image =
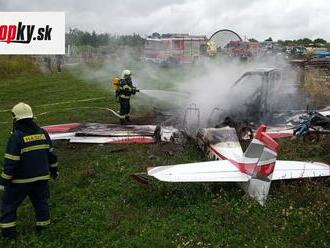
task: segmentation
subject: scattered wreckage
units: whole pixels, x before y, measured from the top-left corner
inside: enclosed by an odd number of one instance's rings
[[[276,114],[280,109],[280,112],[287,111],[291,108],[295,108],[298,100],[294,98],[295,89],[296,85],[289,80],[291,80],[285,71],[273,67],[269,68],[263,68],[247,71],[232,84],[230,93],[227,98],[236,100],[229,106],[231,107],[220,114],[220,118],[229,117],[235,120],[243,120],[247,122],[262,122],[268,125],[277,122],[276,118]]]
[[[302,112],[286,118],[283,123],[278,123],[268,126],[268,132],[275,138],[291,138],[296,137],[313,142],[314,143],[318,142],[322,136],[330,135],[330,111],[309,111],[305,112]],[[227,126],[234,127],[237,131],[240,140],[249,140],[253,138],[253,134],[255,131],[255,124],[246,122],[237,122],[227,116],[221,125],[222,126]]]
[[[244,153],[242,149],[235,128],[230,127],[214,128],[200,128],[195,138],[198,145],[212,161],[186,164],[154,167],[148,167],[146,173],[137,173],[130,176],[140,182],[147,183],[150,178],[155,178],[161,181],[172,182],[237,182],[250,196],[254,198],[263,206],[267,198],[271,182],[275,180],[294,179],[298,178],[330,176],[330,165],[324,163],[296,161],[288,161],[276,160],[279,148],[279,144],[274,139],[288,136],[279,135],[279,132],[266,132],[266,126],[261,125],[255,134],[251,142]],[[182,132],[176,128],[168,127],[161,127],[154,125],[130,125],[124,126],[113,124],[88,123],[84,124],[78,123],[72,123],[68,124],[54,125],[44,127],[49,133],[52,140],[68,140],[72,143],[86,143],[101,144],[108,143],[117,144],[140,143],[154,143],[158,141],[165,141],[178,142],[182,137]]]
[[[233,83],[229,97],[237,100],[230,105],[229,109],[225,110],[216,105],[210,113],[207,123],[207,127],[220,127],[229,126],[235,128],[240,139],[245,140],[251,140],[254,132],[260,124],[266,124],[268,128],[268,132],[278,136],[275,138],[303,137],[314,141],[318,141],[321,135],[326,135],[330,134],[330,109],[326,108],[320,111],[298,110],[304,103],[304,98],[296,96],[297,85],[290,82],[292,75],[288,76],[286,71],[275,68],[261,68],[246,72]],[[200,116],[199,109],[196,104],[192,104],[186,108],[184,123],[186,121],[186,117],[190,115],[190,119],[195,119],[192,123],[199,128]],[[189,115],[186,112],[189,110]]]
[[[197,142],[199,146],[212,161],[164,166],[152,167],[148,167],[146,173],[138,173],[130,175],[139,182],[146,183],[152,178],[167,182],[189,182],[194,183],[199,182],[237,182],[246,192],[250,196],[255,199],[262,205],[264,205],[268,195],[270,187],[272,181],[279,180],[330,176],[330,164],[314,162],[290,161],[276,160],[279,149],[279,144],[274,140],[272,136],[266,132],[266,126],[261,125],[257,131],[254,138],[244,153],[243,152],[234,128],[227,127],[219,128],[208,128],[200,129],[197,135]]]
[[[117,144],[140,143],[154,143],[158,141],[171,142],[179,142],[183,137],[182,133],[178,129],[171,127],[162,127],[155,125],[124,125],[111,124],[89,123],[70,123],[66,124],[61,124],[42,127],[49,133],[51,140],[69,140],[70,143],[106,144],[107,143]]]
[[[110,143],[114,144],[143,143],[154,143],[160,141],[182,142],[185,134],[195,139],[198,145],[212,161],[175,165],[152,167],[147,168],[146,173],[136,173],[131,176],[139,182],[146,183],[152,178],[167,182],[236,182],[245,190],[247,194],[258,201],[261,205],[265,204],[272,181],[280,180],[330,176],[330,164],[318,162],[292,161],[276,160],[280,145],[273,139],[305,136],[314,132],[325,134],[330,134],[330,111],[326,110],[318,112],[314,111],[302,112],[290,117],[286,116],[280,116],[281,123],[274,121],[275,114],[272,95],[278,89],[274,81],[279,80],[281,75],[277,69],[264,69],[245,73],[234,85],[239,85],[246,76],[261,76],[262,81],[255,91],[251,91],[247,99],[249,102],[242,108],[237,107],[235,115],[228,116],[215,128],[199,128],[200,114],[197,104],[192,104],[186,109],[182,126],[178,129],[171,126],[143,125],[125,125],[90,123],[83,124],[76,123],[48,126],[44,127],[49,133],[52,140],[58,140],[65,139],[72,143],[88,143],[99,144]],[[244,118],[245,114],[257,124],[261,122],[272,122],[276,124],[269,127],[267,131],[265,125],[261,124],[257,130],[248,121],[236,123],[232,118]],[[240,143],[241,139],[252,140],[244,153]],[[209,119],[213,119],[214,110]],[[215,126],[210,121],[209,126]]]
[[[318,142],[320,138],[320,136],[325,135],[330,135],[330,111],[319,112],[313,111],[309,111],[308,113],[300,116],[299,118],[300,122],[298,126],[293,130],[293,134],[298,137],[308,138],[307,139],[313,142]]]

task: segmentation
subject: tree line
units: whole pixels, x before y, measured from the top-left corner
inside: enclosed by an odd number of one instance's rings
[[[303,39],[289,40],[278,40],[277,43],[278,43],[282,46],[317,46],[315,47],[322,46],[328,46],[329,44],[325,39],[319,38],[313,40],[308,38],[301,38]],[[272,42],[274,40],[270,37],[265,40],[266,42],[268,41]],[[253,38],[252,38],[248,40],[252,42],[257,42],[257,40]]]
[[[94,30],[93,32],[83,31],[76,28],[70,30],[66,34],[66,43],[71,45],[80,46],[88,45],[93,47],[108,46],[120,46],[143,47],[144,45],[145,39],[138,34],[134,33],[130,35],[115,35],[107,33],[103,33],[97,34]],[[329,43],[325,39],[319,38],[313,40],[308,38],[301,38],[303,39],[291,40],[280,40],[276,41],[282,46],[329,46]],[[257,42],[257,40],[252,37],[249,41]],[[274,40],[270,37],[264,41],[272,41]]]
[[[114,35],[106,33],[97,34],[94,30],[93,32],[83,31],[75,28],[70,30],[66,34],[66,45],[82,46],[87,45],[94,47],[107,46],[124,46],[139,47],[143,47],[144,43],[144,39],[138,34],[134,33],[131,35]]]
[[[281,45],[286,46],[290,46],[294,45],[299,46],[317,46],[315,47],[321,46],[325,46],[327,45],[327,41],[321,38],[319,38],[312,40],[308,38],[302,38],[304,39],[290,40],[278,40],[278,43]]]

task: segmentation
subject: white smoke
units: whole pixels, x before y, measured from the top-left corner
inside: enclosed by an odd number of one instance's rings
[[[272,57],[261,62],[255,62],[243,63],[229,59],[225,60],[221,63],[217,63],[210,61],[205,62],[201,67],[197,69],[190,79],[180,84],[179,89],[190,92],[190,97],[186,102],[186,108],[192,104],[198,108],[200,113],[200,126],[205,127],[219,120],[220,116],[224,118],[227,114],[234,113],[244,112],[247,104],[256,96],[256,92],[262,85],[262,77],[259,75],[250,76],[245,79],[235,87],[233,87],[234,83],[246,72],[261,69],[268,69],[275,68],[280,70],[284,80],[274,81],[279,85],[271,85],[273,88],[273,95],[267,96],[270,103],[276,107],[281,100],[281,106],[290,107],[292,98],[287,98],[288,95],[295,96],[297,93],[292,84],[296,82],[296,74],[291,68],[287,61],[279,57]],[[282,109],[283,111],[289,109]]]
[[[132,100],[133,111],[142,112],[150,111],[154,108],[158,108],[172,111],[180,114],[179,118],[183,119],[187,108],[192,104],[199,109],[200,119],[200,127],[211,125],[219,124],[218,121],[229,113],[240,111],[244,111],[245,106],[253,94],[261,84],[261,78],[256,76],[252,76],[242,83],[233,88],[233,84],[247,71],[253,71],[259,68],[277,68],[283,71],[290,71],[292,75],[282,82],[282,85],[278,85],[275,100],[286,101],[283,105],[289,106],[289,100],[293,98],[285,98],[286,94],[296,95],[297,93],[294,88],[289,85],[296,81],[296,76],[285,59],[277,56],[270,56],[258,62],[242,62],[228,58],[212,59],[208,58],[202,59],[198,65],[180,65],[173,67],[165,68],[158,65],[148,64],[141,61],[132,59],[131,55],[132,51],[127,51],[115,58],[109,57],[97,66],[84,63],[75,71],[77,76],[106,90],[112,93],[111,80],[112,76],[119,76],[123,69],[131,69],[133,82],[141,91]]]

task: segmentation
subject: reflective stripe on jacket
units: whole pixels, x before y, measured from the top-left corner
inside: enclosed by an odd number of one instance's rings
[[[57,158],[53,151],[52,144],[48,134],[40,128],[33,134],[17,130],[11,135],[7,144],[6,152],[4,156],[5,160],[3,171],[0,176],[2,180],[14,183],[28,183],[37,181],[50,179],[50,170],[57,166]]]

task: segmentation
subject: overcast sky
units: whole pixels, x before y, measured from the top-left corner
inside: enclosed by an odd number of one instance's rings
[[[166,33],[174,32],[179,33],[202,34],[209,36],[219,29],[232,29],[244,37],[264,40],[270,36],[274,39],[319,38],[330,40],[330,0],[75,0],[0,0],[0,11],[66,11],[66,28],[73,27],[91,31],[121,34],[130,34],[134,32],[144,36],[153,32]]]

